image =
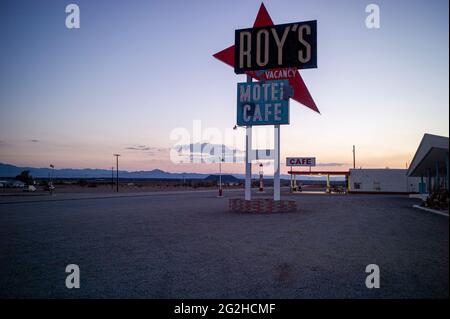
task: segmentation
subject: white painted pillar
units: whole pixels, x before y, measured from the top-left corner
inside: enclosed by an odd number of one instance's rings
[[[245,174],[245,200],[251,200],[251,176],[252,172],[251,171],[251,161],[250,154],[252,146],[252,126],[247,126],[246,129],[246,153]],[[253,81],[252,80],[251,76],[247,75],[247,83],[251,83]]]
[[[252,170],[251,163],[250,152],[252,145],[252,128],[253,127],[249,126],[246,129],[246,153],[245,174],[245,200],[251,200],[251,178]]]
[[[327,174],[326,185],[326,191],[327,193],[331,193],[330,188],[330,176],[331,175]]]
[[[280,198],[280,125],[275,125],[274,130],[275,153],[274,164],[274,200],[279,202]]]

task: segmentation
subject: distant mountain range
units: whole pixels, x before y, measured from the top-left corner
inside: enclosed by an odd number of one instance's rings
[[[92,169],[88,168],[84,169],[54,169],[53,174],[51,168],[18,167],[13,165],[0,163],[0,177],[9,178],[13,178],[25,170],[29,170],[32,176],[38,178],[48,178],[52,173],[54,178],[111,178],[112,174],[111,170],[101,169]],[[119,170],[119,177],[122,178],[143,179],[147,178],[152,179],[203,179],[210,174],[186,173],[170,173],[157,169],[149,171],[135,171],[131,172],[122,170]],[[114,178],[116,173],[114,169]]]
[[[212,174],[190,173],[172,173],[157,169],[147,171],[135,171],[131,172],[122,170],[119,170],[119,178],[140,179],[206,179],[204,178],[213,179]],[[93,169],[88,168],[84,169],[54,169],[53,176],[55,178],[105,178],[110,179],[112,175],[111,170],[101,169]],[[48,178],[52,172],[51,168],[18,167],[13,165],[0,163],[0,178],[13,178],[25,170],[29,170],[32,176],[38,178]],[[302,176],[301,179],[297,178],[299,180],[325,180],[324,176],[317,177],[307,176]],[[242,174],[227,175],[229,176],[233,176],[238,179],[244,179],[246,175]],[[330,180],[343,180],[343,177],[331,177]],[[281,175],[281,179],[290,179],[290,175]],[[258,178],[258,176],[254,174],[253,178]],[[265,176],[265,178],[270,178],[270,176]],[[114,170],[114,178],[116,173]]]

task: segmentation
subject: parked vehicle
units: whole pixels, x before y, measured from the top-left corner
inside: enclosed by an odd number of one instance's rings
[[[55,186],[53,184],[49,183],[49,184],[45,186],[45,190],[51,192],[53,192],[55,190]]]
[[[35,186],[31,185],[25,185],[22,190],[25,192],[35,192],[37,190]]]

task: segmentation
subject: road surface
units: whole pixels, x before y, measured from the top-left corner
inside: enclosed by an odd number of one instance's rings
[[[298,202],[299,210],[292,213],[265,215],[251,215],[228,212],[228,197],[243,196],[243,191],[225,192],[225,198],[216,198],[217,191],[203,191],[158,193],[121,196],[113,195],[89,198],[81,195],[27,198],[0,198],[0,298],[449,298],[449,223],[447,217],[431,214],[411,208],[417,202],[404,196],[366,195],[282,195]],[[365,285],[367,264],[378,264],[381,272],[380,289],[368,289]],[[67,289],[65,267],[69,264],[77,264],[80,268],[80,289]]]

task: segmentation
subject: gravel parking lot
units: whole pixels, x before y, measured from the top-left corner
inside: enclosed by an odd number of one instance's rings
[[[283,197],[298,200],[299,210],[293,213],[265,215],[248,215],[228,212],[228,197],[242,196],[242,191],[231,191],[223,198],[216,198],[216,191],[157,193],[140,196],[93,198],[80,197],[44,198],[31,201],[0,199],[0,298],[279,298],[449,298],[449,223],[447,217],[427,213],[411,208],[418,202],[403,196],[371,195],[290,195],[286,193]],[[78,264],[81,271],[81,289],[67,289],[65,285],[65,267],[69,264]],[[367,289],[365,285],[365,267],[369,264],[378,264],[381,271],[381,289]]]

